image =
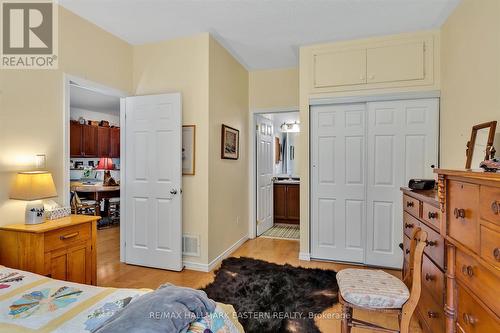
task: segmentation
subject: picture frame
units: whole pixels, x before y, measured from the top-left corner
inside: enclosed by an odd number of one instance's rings
[[[196,145],[196,125],[183,125],[182,128],[182,175],[195,175],[196,157],[195,159]]]
[[[239,160],[239,130],[228,126],[223,124],[221,132],[221,159]]]

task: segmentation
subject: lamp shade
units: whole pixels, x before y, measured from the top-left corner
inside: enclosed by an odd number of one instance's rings
[[[28,201],[39,200],[47,198],[56,197],[57,194],[51,173],[43,171],[35,171],[31,172],[21,172],[17,174],[14,185],[10,194],[11,199],[25,200]]]
[[[106,158],[102,157],[104,158],[100,158],[97,168],[99,170],[112,170],[114,169],[113,162],[111,158]]]

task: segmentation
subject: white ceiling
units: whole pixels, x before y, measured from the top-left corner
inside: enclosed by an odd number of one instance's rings
[[[295,67],[298,63],[298,46],[321,42],[334,41],[436,28],[442,24],[460,0],[141,0],[59,0],[61,5],[132,44],[139,44],[161,41],[208,31],[241,62],[248,70],[261,69]]]
[[[83,88],[72,84],[70,87],[70,107],[114,115],[120,115],[120,98],[115,96],[111,96],[100,93],[87,88]]]

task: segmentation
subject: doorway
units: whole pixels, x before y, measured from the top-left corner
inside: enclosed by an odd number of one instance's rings
[[[260,237],[291,240],[299,241],[300,209],[300,164],[298,150],[298,137],[300,133],[300,117],[298,111],[288,111],[284,112],[256,113],[253,120],[255,127],[253,142],[254,142],[254,181],[252,185],[255,192],[255,222],[254,231],[256,236]]]

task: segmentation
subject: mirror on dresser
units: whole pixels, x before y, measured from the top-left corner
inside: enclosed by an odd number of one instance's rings
[[[492,121],[473,126],[472,129],[470,141],[468,141],[467,146],[466,154],[467,158],[465,168],[468,169],[474,169],[479,168],[479,166],[482,161],[490,159],[490,151],[493,145],[495,134],[497,122],[496,121]]]

